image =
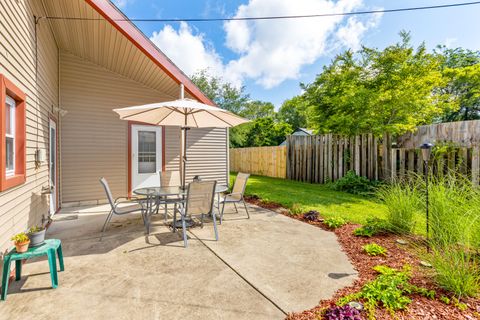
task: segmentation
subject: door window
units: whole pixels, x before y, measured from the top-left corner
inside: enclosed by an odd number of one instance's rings
[[[156,159],[157,155],[156,150],[156,132],[148,131],[138,131],[138,173],[156,173]]]

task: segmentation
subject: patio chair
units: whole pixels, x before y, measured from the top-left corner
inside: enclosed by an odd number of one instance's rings
[[[177,211],[180,215],[185,249],[188,245],[186,231],[186,218],[190,215],[201,215],[201,226],[203,229],[204,219],[204,215],[211,215],[213,219],[213,224],[216,242],[218,240],[218,233],[216,221],[216,216],[213,211],[216,181],[197,181],[189,183],[186,199],[182,201],[183,205],[179,206],[175,205],[173,225],[174,231],[176,231]]]
[[[226,203],[233,203],[235,207],[236,212],[238,213],[238,209],[236,205],[238,203],[243,203],[249,220],[250,216],[246,204],[244,200],[244,194],[248,178],[249,178],[250,174],[243,173],[239,172],[237,175],[233,188],[232,193],[225,195],[223,199],[219,202],[222,204],[222,209],[220,215],[220,225],[223,221],[223,216]]]
[[[143,221],[148,233],[149,233],[149,223],[146,211],[142,202],[138,201],[139,202],[125,201],[119,201],[122,199],[129,199],[126,197],[119,197],[114,200],[107,181],[103,176],[100,181],[106,193],[108,201],[111,207],[111,209],[103,226],[100,241],[102,241],[107,226],[111,219],[113,215],[121,215],[138,212],[141,212],[142,217]],[[124,206],[119,206],[120,204],[124,204],[126,203],[130,203],[130,205]]]
[[[180,171],[159,171],[160,181],[160,187],[181,187],[181,180]],[[180,198],[177,196],[170,196],[157,199],[157,204],[156,213],[158,213],[160,205],[164,205],[164,221],[167,222],[168,210],[168,204],[173,204],[178,202]]]

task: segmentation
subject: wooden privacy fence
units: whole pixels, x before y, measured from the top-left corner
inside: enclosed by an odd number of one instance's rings
[[[394,178],[401,178],[409,172],[422,172],[423,166],[421,155],[418,148],[423,142],[428,141],[435,143],[437,147],[432,160],[432,167],[435,173],[440,174],[446,173],[450,169],[455,169],[471,177],[473,183],[479,184],[480,158],[480,120],[459,122],[445,123],[419,127],[416,132],[403,135],[394,140],[386,134],[379,138],[369,134],[352,137],[346,137],[332,134],[313,136],[288,136],[287,141],[287,163],[286,167],[288,179],[317,183],[323,183],[337,180],[345,175],[349,170],[353,170],[359,175],[372,179],[388,180]]]
[[[423,164],[419,147],[423,143],[427,141],[436,144],[431,163],[431,167],[436,174],[442,174],[453,169],[469,176],[474,184],[479,184],[480,164],[480,120],[445,123],[418,127],[414,133],[409,133],[393,139],[390,135],[385,134],[381,137],[375,137],[371,134],[367,134],[350,137],[332,134],[312,136],[287,136],[287,146],[262,147],[230,149],[230,170],[235,171],[241,171],[255,174],[289,179],[314,183],[324,183],[330,181],[335,181],[344,176],[348,171],[353,170],[356,174],[374,180],[387,180],[405,177],[408,172],[423,173]]]
[[[271,147],[262,147],[242,148],[230,149],[230,171],[242,172],[273,177],[286,178],[286,146],[275,146]]]
[[[385,169],[382,170],[382,157],[378,157],[382,150],[379,147],[379,139],[374,137],[372,134],[361,135],[354,137],[347,137],[331,134],[326,135],[308,136],[289,136],[287,139],[287,179],[316,183],[323,183],[337,180],[345,175],[348,171],[353,170],[359,175],[367,177],[376,180],[384,176]]]

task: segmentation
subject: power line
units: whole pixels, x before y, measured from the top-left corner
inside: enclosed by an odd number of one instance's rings
[[[390,13],[411,11],[428,10],[476,5],[480,4],[480,1],[475,1],[471,2],[466,2],[460,3],[429,6],[415,7],[376,10],[335,13],[316,14],[306,15],[271,16],[249,17],[214,18],[170,18],[162,19],[138,18],[130,19],[126,18],[118,19],[113,19],[113,21],[151,22],[210,22],[233,21],[267,20],[297,19],[343,16],[362,15],[371,14]],[[99,18],[66,17],[52,16],[47,16],[42,18],[54,20],[68,20],[91,21],[99,21],[105,19]]]

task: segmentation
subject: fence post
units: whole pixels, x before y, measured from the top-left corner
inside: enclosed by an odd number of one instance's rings
[[[475,146],[472,150],[472,183],[475,185],[479,185],[479,181],[480,161],[480,148],[479,146]]]
[[[360,150],[360,137],[358,134],[355,138],[355,171],[356,175],[360,176],[361,174],[360,163],[361,159]]]

